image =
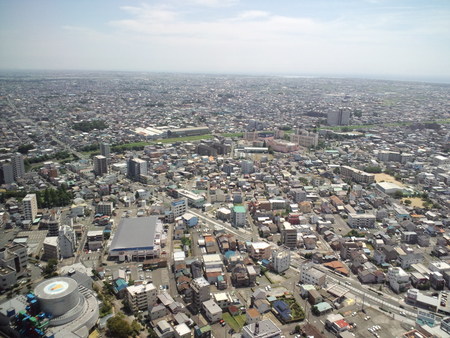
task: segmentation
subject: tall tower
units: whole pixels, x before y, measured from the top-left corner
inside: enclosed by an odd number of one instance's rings
[[[37,205],[37,199],[36,194],[28,194],[23,198],[22,202],[23,212],[25,220],[29,220],[33,221],[36,217],[38,208]]]
[[[147,175],[147,162],[144,160],[137,158],[132,158],[128,160],[127,167],[127,174],[129,178],[135,180],[139,180],[141,174],[142,175]]]
[[[101,143],[100,145],[100,149],[101,155],[107,158],[111,157],[110,156],[111,147],[110,144],[106,143]]]
[[[18,153],[15,154],[11,156],[11,161],[13,168],[14,180],[17,180],[17,178],[20,178],[24,176],[25,174],[24,159],[22,154]]]
[[[101,155],[98,155],[93,158],[94,162],[94,172],[96,176],[102,176],[102,175],[107,173],[108,169],[107,164],[107,159],[106,157]]]

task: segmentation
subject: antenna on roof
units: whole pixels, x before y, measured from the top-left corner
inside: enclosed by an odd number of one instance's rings
[[[255,329],[254,334],[255,336],[259,335],[259,322],[256,322],[255,325]]]

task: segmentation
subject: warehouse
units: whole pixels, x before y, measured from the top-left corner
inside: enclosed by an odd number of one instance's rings
[[[165,245],[165,236],[163,232],[163,227],[161,222],[156,216],[149,216],[151,217],[128,218],[123,218],[120,223],[117,231],[113,238],[109,251],[109,257],[112,259],[117,259],[120,261],[131,261],[133,260],[142,261],[146,259],[156,258],[160,256],[161,246]]]

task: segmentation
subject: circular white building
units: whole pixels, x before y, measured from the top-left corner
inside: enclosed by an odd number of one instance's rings
[[[98,302],[93,292],[85,287],[78,284],[76,280],[68,277],[56,277],[44,281],[35,288],[34,293],[37,298],[39,306],[41,311],[50,314],[49,330],[55,337],[66,337],[71,334],[75,333],[80,337],[87,337],[90,329],[95,325],[99,317],[98,306]]]
[[[40,307],[42,312],[51,313],[55,317],[63,315],[80,304],[80,295],[77,282],[74,279],[66,277],[61,277],[57,278],[53,278],[40,283],[35,289],[35,294],[38,299]]]

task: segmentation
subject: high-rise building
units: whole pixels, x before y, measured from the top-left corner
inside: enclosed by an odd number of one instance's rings
[[[33,221],[36,217],[38,208],[37,203],[37,199],[36,194],[27,194],[22,201],[23,215],[25,220],[29,220]]]
[[[141,175],[147,175],[147,162],[144,160],[137,158],[130,158],[127,163],[127,174],[130,179],[135,180],[139,180]]]
[[[327,123],[329,126],[333,126],[348,125],[350,121],[350,110],[348,109],[341,108],[337,111],[328,112],[327,119]]]
[[[108,169],[107,164],[107,159],[105,156],[101,155],[98,155],[93,158],[94,164],[94,172],[96,176],[102,176],[102,175],[107,173]]]
[[[289,269],[290,265],[291,258],[290,254],[290,250],[278,250],[272,252],[272,261],[273,269],[278,273],[280,273]]]
[[[204,277],[200,277],[192,280],[190,285],[193,291],[193,306],[195,310],[199,311],[201,308],[202,303],[210,299],[211,298],[210,289],[210,284]]]
[[[11,156],[11,162],[13,167],[14,179],[17,180],[17,179],[23,177],[25,174],[25,170],[23,154],[17,153]]]
[[[66,258],[73,257],[76,250],[76,234],[74,230],[68,225],[62,225],[59,229],[59,235],[58,237],[59,241],[60,253],[62,258]]]
[[[59,237],[46,237],[44,240],[43,245],[44,253],[42,259],[44,260],[48,260],[52,259],[59,260],[60,258]]]
[[[171,210],[173,214],[173,217],[176,218],[181,216],[187,212],[187,209],[188,203],[186,198],[182,199],[171,202]]]
[[[110,156],[111,147],[110,144],[106,143],[101,143],[100,146],[100,151],[101,155],[107,158],[111,157]]]
[[[281,241],[286,247],[291,248],[296,248],[297,246],[297,229],[292,226],[289,222],[284,222],[281,227]]]
[[[0,184],[9,184],[14,183],[14,177],[13,166],[11,162],[9,161],[4,161],[0,163]]]
[[[254,172],[254,166],[253,161],[249,160],[243,160],[241,163],[241,168],[242,174],[250,174]]]
[[[47,237],[55,237],[59,236],[60,218],[60,212],[55,212],[53,209],[50,215],[45,215],[43,219],[41,221],[39,227],[41,229],[47,229],[48,231]]]
[[[245,226],[246,222],[246,210],[244,206],[236,206],[232,209],[231,220],[232,220],[232,224],[236,227],[241,227]]]
[[[149,310],[149,308],[153,307],[157,302],[157,290],[153,283],[147,283],[149,284],[136,285],[130,286],[126,288],[126,296],[128,303],[133,310],[136,311],[140,310],[145,311]]]

